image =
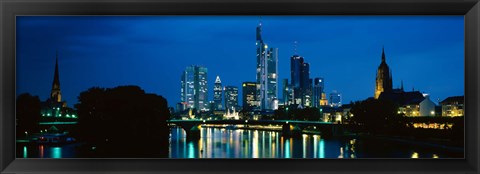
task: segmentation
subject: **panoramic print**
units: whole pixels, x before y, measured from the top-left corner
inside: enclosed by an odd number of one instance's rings
[[[309,159],[319,158],[464,158],[464,76],[464,16],[17,16],[16,21],[16,158],[279,158]]]

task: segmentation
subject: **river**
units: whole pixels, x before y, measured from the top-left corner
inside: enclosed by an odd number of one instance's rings
[[[171,129],[169,153],[169,158],[463,158],[463,151],[449,148],[427,146],[419,143],[406,142],[372,138],[350,137],[346,137],[324,138],[319,135],[303,134],[301,138],[283,138],[280,133],[275,131],[237,129],[233,130],[222,128],[201,128],[201,138],[196,141],[187,141],[185,132],[180,128],[175,127]],[[23,145],[17,144],[17,158],[75,158],[79,156],[76,148],[79,144],[72,144],[60,146],[38,145]]]

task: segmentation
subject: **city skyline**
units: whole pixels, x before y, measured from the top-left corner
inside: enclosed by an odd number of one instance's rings
[[[180,73],[189,65],[204,65],[208,70],[208,102],[213,100],[213,90],[215,78],[220,75],[223,86],[234,86],[240,89],[243,82],[255,81],[255,29],[259,21],[259,17],[170,17],[17,17],[17,95],[26,92],[39,96],[42,100],[47,98],[51,81],[55,50],[59,49],[59,62],[62,85],[62,95],[70,106],[77,102],[76,98],[80,92],[94,86],[105,87],[112,87],[120,85],[137,85],[143,88],[146,92],[159,94],[167,98],[169,106],[174,107],[179,100],[178,90]],[[463,16],[423,17],[331,17],[268,17],[262,17],[262,36],[267,43],[279,49],[278,64],[278,89],[282,89],[280,81],[286,78],[290,79],[290,58],[295,52],[306,59],[310,66],[310,78],[322,77],[325,81],[325,92],[328,94],[335,90],[342,94],[342,102],[347,103],[372,97],[375,86],[375,71],[381,60],[382,46],[384,46],[387,62],[392,72],[394,89],[400,86],[400,80],[404,83],[406,91],[417,90],[431,94],[433,101],[442,100],[450,96],[463,95],[464,79],[463,68]],[[159,32],[153,37],[155,29],[186,30],[175,33],[179,35],[190,34],[184,37],[168,36]],[[292,29],[279,27],[293,22],[304,24],[305,28],[299,27],[304,33],[299,33]],[[348,30],[335,35],[314,32],[326,26],[331,33],[335,29]],[[391,29],[382,33],[373,34],[379,24]],[[365,35],[373,36],[377,41],[364,40],[366,44],[358,43]],[[150,33],[141,37],[137,36],[142,29]],[[208,34],[202,35],[192,31],[200,29]],[[406,34],[387,35],[394,31]],[[143,29],[153,23],[154,29]],[[129,44],[136,45],[129,50],[119,48],[128,48]],[[91,45],[102,46],[112,46],[99,49]],[[80,67],[92,67],[87,70],[79,70]],[[231,44],[223,44],[223,40],[229,40]],[[213,44],[200,44],[206,40]],[[80,31],[79,26],[88,26]],[[355,29],[344,29],[350,25]],[[47,42],[44,37],[52,37]],[[357,51],[352,53],[343,49]],[[356,36],[349,40],[347,36]],[[298,46],[294,46],[293,42],[298,42]],[[314,40],[318,37],[327,39]],[[239,97],[243,93],[239,89]],[[282,96],[280,90],[278,96]]]

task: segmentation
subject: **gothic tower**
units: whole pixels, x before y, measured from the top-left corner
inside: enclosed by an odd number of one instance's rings
[[[58,61],[58,52],[57,50],[56,57],[56,62],[55,66],[54,79],[52,85],[51,95],[51,99],[52,101],[61,102],[61,94],[59,78]]]
[[[377,99],[379,99],[378,98],[382,92],[391,92],[392,90],[392,77],[391,72],[386,62],[385,57],[384,48],[382,48],[382,61],[378,68],[377,73],[376,80],[376,84],[374,98]]]

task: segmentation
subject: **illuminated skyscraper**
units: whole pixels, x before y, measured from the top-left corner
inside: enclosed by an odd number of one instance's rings
[[[294,94],[292,85],[289,84],[288,79],[283,79],[283,84],[282,82],[283,88],[283,101],[286,106],[290,105],[294,103]]]
[[[238,88],[234,86],[227,86],[224,88],[225,94],[225,110],[233,110],[237,108],[238,106]]]
[[[246,111],[250,111],[254,110],[257,106],[258,101],[257,103],[256,87],[256,83],[254,82],[243,82],[242,87],[242,101],[243,109]]]
[[[341,107],[342,105],[342,98],[340,93],[339,93],[335,90],[331,93],[330,94],[330,106],[333,107]]]
[[[222,88],[221,81],[219,76],[217,76],[215,81],[214,90],[214,101],[215,105],[214,109],[217,110],[221,110],[223,109],[222,102]]]
[[[324,93],[324,79],[322,78],[315,78],[314,80],[313,93],[312,97],[313,103],[313,107],[318,107],[320,106],[320,102],[322,98],[322,93]]]
[[[207,73],[207,69],[206,67],[191,65],[186,68],[182,75],[181,82],[181,101],[189,108],[195,108],[199,110],[208,110],[208,92]]]
[[[293,55],[291,58],[291,84],[293,88],[294,94],[294,104],[299,104],[303,106],[310,106],[311,95],[312,95],[310,77],[309,64],[304,62],[304,58],[298,55]]]
[[[392,90],[392,77],[391,72],[386,62],[385,57],[384,48],[382,48],[382,61],[378,68],[377,73],[376,80],[376,84],[374,98],[377,99],[379,99],[378,98],[382,92],[391,92]]]
[[[257,98],[260,102],[259,105],[261,110],[268,110],[272,109],[272,103],[277,97],[277,93],[278,89],[277,82],[278,76],[277,72],[278,52],[278,48],[268,48],[268,46],[263,40],[261,36],[262,24],[263,23],[259,23],[256,29],[256,47],[257,66],[256,70],[257,88]]]

